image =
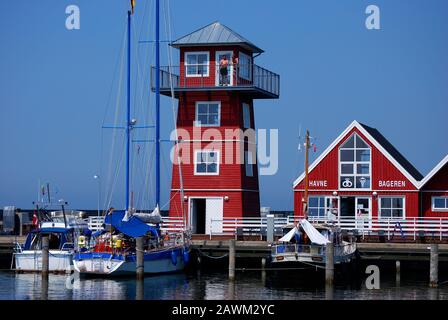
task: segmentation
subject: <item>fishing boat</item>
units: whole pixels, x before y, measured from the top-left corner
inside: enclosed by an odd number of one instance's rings
[[[92,234],[91,242],[80,236],[75,247],[74,264],[74,269],[82,275],[98,275],[111,276],[131,274],[135,274],[137,267],[143,267],[145,274],[157,274],[175,272],[183,270],[189,259],[189,234],[185,232],[167,234],[162,234],[160,226],[162,220],[160,214],[160,107],[159,72],[156,72],[156,119],[155,129],[156,133],[155,142],[156,157],[155,166],[156,177],[155,190],[155,209],[150,213],[139,212],[132,204],[130,186],[130,155],[131,133],[135,127],[136,120],[131,120],[131,36],[132,17],[134,12],[134,1],[130,1],[132,9],[127,12],[127,102],[125,136],[126,145],[125,200],[124,210],[118,210],[110,209],[105,216],[104,228]],[[156,26],[156,69],[159,69],[159,28]],[[143,265],[137,265],[137,258],[139,249],[143,251]],[[156,0],[156,25],[159,25],[159,1]],[[144,242],[141,248],[136,245],[140,241]]]
[[[272,246],[271,259],[273,265],[278,265],[288,263],[298,264],[302,263],[321,264],[326,264],[326,252],[327,244],[332,242],[334,250],[334,263],[337,264],[349,263],[354,259],[357,248],[352,238],[344,240],[343,234],[340,228],[332,224],[312,224],[306,219],[302,219],[296,225],[285,228],[290,230]]]
[[[35,228],[28,234],[24,244],[15,243],[13,255],[12,268],[19,272],[38,272],[42,270],[42,237],[49,237],[49,271],[52,272],[70,273],[72,271],[74,248],[74,239],[77,234],[86,233],[88,226],[84,219],[83,212],[79,211],[66,211],[65,206],[67,203],[62,200],[58,201],[63,210],[55,211],[50,211],[49,208],[55,205],[51,201],[47,202],[42,201],[34,202],[36,208],[33,217],[33,224]],[[49,195],[49,186],[47,186]]]
[[[348,263],[354,258],[356,251],[356,242],[351,238],[343,239],[343,234],[341,229],[331,222],[336,218],[332,211],[328,212],[328,219],[329,223],[321,224],[312,224],[308,219],[309,214],[308,205],[308,167],[310,143],[310,132],[307,130],[304,143],[305,155],[305,194],[302,201],[303,205],[304,219],[302,219],[296,224],[285,228],[289,231],[272,246],[271,250],[271,261],[273,265],[289,263],[299,263],[326,264],[326,256],[327,244],[333,243],[334,253],[334,264]]]

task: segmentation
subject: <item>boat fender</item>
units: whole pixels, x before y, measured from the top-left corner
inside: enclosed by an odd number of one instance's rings
[[[187,264],[189,261],[189,257],[190,259],[189,254],[189,252],[185,250],[184,249],[183,255],[183,259],[185,264]]]
[[[175,265],[177,264],[177,255],[175,251],[172,251],[171,254],[171,260],[174,266]]]

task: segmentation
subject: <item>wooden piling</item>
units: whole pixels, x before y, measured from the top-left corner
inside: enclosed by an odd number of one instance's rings
[[[44,279],[47,279],[49,274],[49,239],[48,235],[43,235],[42,238],[42,271],[41,271],[43,280]]]
[[[431,244],[430,251],[430,287],[433,288],[437,288],[438,286],[438,260],[439,256],[438,251],[438,244]]]
[[[235,278],[235,241],[236,240],[233,239],[229,240],[229,280],[234,282]]]
[[[262,270],[265,270],[266,266],[266,259],[264,256],[261,260],[261,266]]]
[[[401,263],[398,259],[395,263],[396,265],[396,284],[399,285],[401,281]]]
[[[326,244],[326,256],[325,275],[325,279],[326,285],[333,285],[334,281],[334,246],[332,242]]]
[[[142,280],[144,277],[144,254],[143,237],[138,237],[136,240],[136,275],[138,280]]]

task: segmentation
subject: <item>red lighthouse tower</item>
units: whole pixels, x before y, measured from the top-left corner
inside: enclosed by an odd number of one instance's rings
[[[160,94],[169,96],[174,95],[179,101],[177,120],[177,145],[174,152],[170,209],[170,217],[181,217],[185,215],[188,224],[194,233],[201,234],[218,233],[222,232],[222,225],[212,221],[227,218],[250,217],[260,216],[260,203],[255,133],[254,106],[254,99],[277,99],[279,95],[279,75],[269,71],[254,64],[254,58],[264,51],[220,22],[215,22],[176,40],[171,45],[180,50],[180,66],[173,68],[161,68]]]

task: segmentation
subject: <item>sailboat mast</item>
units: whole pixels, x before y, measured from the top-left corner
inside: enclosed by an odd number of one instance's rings
[[[156,184],[156,193],[155,198],[156,202],[156,206],[158,206],[160,202],[160,35],[159,4],[160,0],[156,0],[155,8],[156,12],[155,42],[156,48],[155,57],[156,63],[155,78],[156,112],[156,122],[155,126],[156,136]]]
[[[130,113],[131,103],[131,52],[131,11],[128,11],[128,32],[127,63],[127,114],[126,137],[126,199],[125,210],[128,210],[129,208],[130,171],[130,141],[131,121],[131,117]]]
[[[305,144],[305,177],[304,184],[305,184],[304,188],[305,192],[304,191],[303,210],[304,218],[307,219],[308,217],[308,195],[309,181],[308,183],[309,175],[309,168],[308,170],[309,162],[309,147],[310,143],[309,132],[308,129],[306,133]]]

